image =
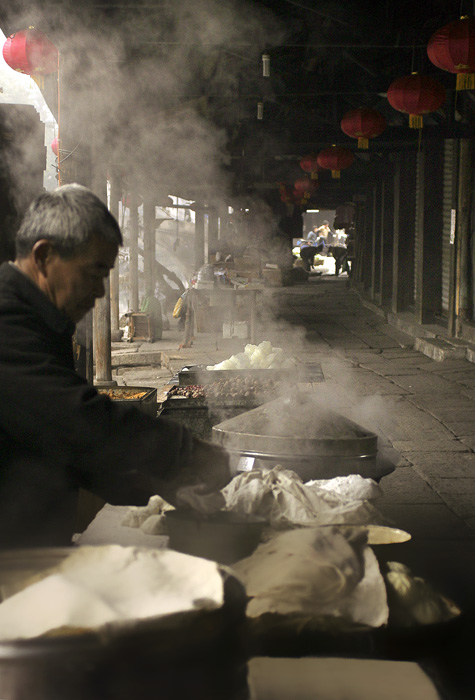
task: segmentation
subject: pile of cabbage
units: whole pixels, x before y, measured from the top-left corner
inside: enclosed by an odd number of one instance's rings
[[[225,370],[258,369],[291,368],[297,365],[294,357],[286,356],[282,348],[273,347],[269,341],[263,341],[259,345],[249,344],[246,345],[243,352],[234,355],[218,364],[207,366],[207,370]]]

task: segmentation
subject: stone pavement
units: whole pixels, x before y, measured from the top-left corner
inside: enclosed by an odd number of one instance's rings
[[[387,323],[385,317],[361,302],[356,292],[346,287],[347,277],[313,277],[305,284],[290,287],[266,289],[259,302],[259,321],[256,343],[266,339],[303,362],[321,363],[325,382],[313,385],[324,403],[379,435],[381,448],[390,450],[396,469],[380,481],[385,495],[375,504],[393,524],[412,533],[412,542],[391,546],[387,556],[407,561],[417,571],[439,585],[460,604],[471,605],[475,573],[475,364],[465,359],[446,359],[437,362],[414,348],[416,338]],[[113,343],[114,378],[121,384],[163,387],[177,370],[188,364],[214,364],[243,349],[248,340],[225,339],[218,334],[196,334],[192,348],[178,350],[181,337],[173,320],[171,330],[164,332],[162,340],[154,343]],[[141,366],[129,366],[115,360],[125,352],[138,357],[150,353]]]

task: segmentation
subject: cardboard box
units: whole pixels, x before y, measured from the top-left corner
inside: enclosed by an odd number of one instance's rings
[[[264,268],[262,272],[262,275],[266,285],[269,286],[283,286],[283,280],[282,271],[278,269],[274,269]]]
[[[253,271],[260,270],[261,265],[259,259],[249,257],[248,255],[243,257],[234,259],[234,265],[237,270],[244,270]]]
[[[235,321],[234,323],[233,336],[238,338],[247,339],[249,336],[249,324],[245,321]]]

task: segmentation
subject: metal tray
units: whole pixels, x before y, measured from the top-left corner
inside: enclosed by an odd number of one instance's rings
[[[178,382],[180,386],[187,386],[191,384],[202,385],[209,384],[224,379],[228,380],[238,377],[244,378],[248,377],[259,380],[266,381],[270,379],[279,382],[283,382],[291,384],[302,382],[324,382],[324,378],[320,363],[313,364],[298,365],[294,368],[256,369],[228,370],[207,370],[205,365],[197,365],[189,367],[185,367],[178,372]]]
[[[119,386],[117,387],[96,387],[98,392],[102,394],[107,394],[115,402],[123,403],[129,405],[133,405],[156,418],[158,405],[157,402],[157,389],[152,387],[138,386]],[[128,398],[122,394],[129,392],[131,393],[140,392],[146,392],[139,398]]]

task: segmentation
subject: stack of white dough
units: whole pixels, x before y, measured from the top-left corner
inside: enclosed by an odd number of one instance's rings
[[[285,355],[284,351],[280,348],[273,347],[269,341],[263,341],[259,345],[249,344],[246,345],[243,352],[233,355],[229,358],[215,365],[207,366],[207,370],[228,370],[259,369],[290,368],[297,366],[294,358]]]

